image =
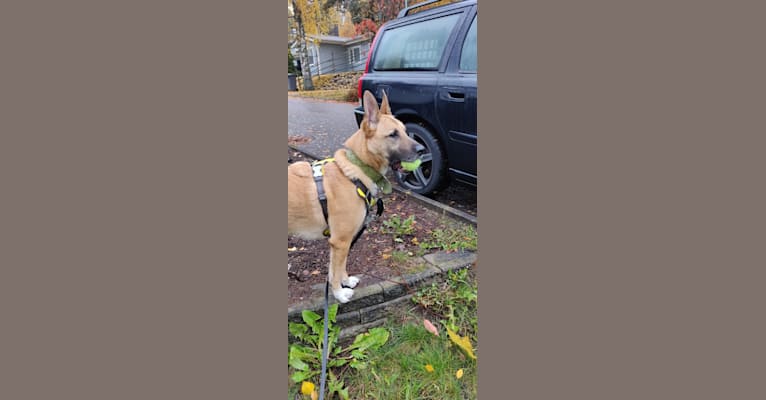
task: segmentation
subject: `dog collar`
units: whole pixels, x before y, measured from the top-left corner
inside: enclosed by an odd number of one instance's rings
[[[392,191],[392,186],[390,182],[387,178],[371,167],[358,158],[352,150],[346,148],[346,155],[349,161],[355,165],[361,168],[364,173],[377,185],[384,194],[390,194]]]

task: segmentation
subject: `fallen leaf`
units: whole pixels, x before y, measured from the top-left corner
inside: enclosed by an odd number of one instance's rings
[[[305,395],[309,395],[314,391],[315,387],[315,385],[311,382],[307,381],[303,381],[301,387],[301,393]]]
[[[427,364],[426,366],[425,364],[425,368],[427,372],[432,373],[434,372],[434,368],[431,364]]]
[[[427,330],[432,333],[436,336],[440,336],[439,335],[438,329],[429,321],[430,320],[424,319],[424,325],[426,329]]]
[[[453,342],[459,347],[471,358],[475,360],[477,359],[473,352],[472,346],[468,337],[462,337],[452,331],[447,327],[446,330],[449,337],[452,342]]]
[[[392,257],[392,255],[390,254],[383,254],[382,257],[382,259],[386,260]]]
[[[456,373],[456,377],[457,379],[461,379],[464,373],[463,369],[458,369]]]
[[[289,250],[287,251],[292,252],[297,251],[297,247],[292,247],[287,249]]]
[[[320,271],[319,270],[315,270],[311,272],[311,275],[316,275],[320,274]]]

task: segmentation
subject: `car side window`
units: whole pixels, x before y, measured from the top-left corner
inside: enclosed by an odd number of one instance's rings
[[[460,13],[450,15],[386,30],[381,39],[373,65],[373,69],[378,70],[433,70],[438,68],[441,59],[448,39],[461,15]]]
[[[477,23],[478,15],[476,15],[473,20],[464,40],[461,54],[459,67],[461,71],[473,72],[477,72]]]

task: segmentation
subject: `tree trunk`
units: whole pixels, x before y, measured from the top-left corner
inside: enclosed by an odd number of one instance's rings
[[[305,33],[302,20],[302,11],[297,6],[294,0],[292,1],[295,19],[298,29],[298,39],[300,44],[299,51],[299,56],[301,60],[303,83],[303,90],[314,90],[309,61],[308,58]]]

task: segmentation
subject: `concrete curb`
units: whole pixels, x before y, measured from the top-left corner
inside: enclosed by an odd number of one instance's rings
[[[426,255],[422,258],[425,268],[420,272],[382,282],[359,287],[355,291],[352,301],[339,305],[338,314],[336,318],[336,325],[341,327],[341,339],[349,338],[370,327],[382,324],[392,309],[407,304],[413,295],[408,291],[427,283],[451,270],[457,270],[471,266],[477,259],[477,253],[468,251],[461,252],[437,252]],[[316,294],[312,299],[288,308],[288,322],[302,322],[302,311],[309,310],[322,315],[324,306],[324,284],[319,284],[315,289]],[[330,295],[330,305],[338,302]],[[296,340],[288,334],[290,343]]]

